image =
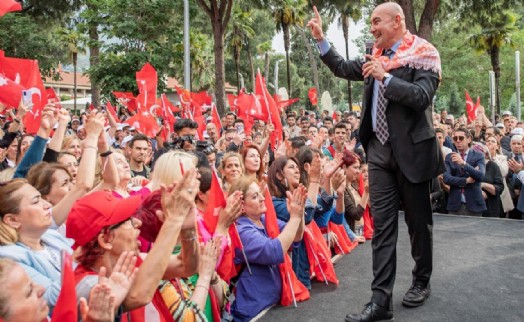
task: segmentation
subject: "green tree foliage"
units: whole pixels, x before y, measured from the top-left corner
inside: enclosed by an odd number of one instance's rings
[[[49,22],[48,24],[43,26],[36,21],[33,17],[23,13],[9,13],[0,18],[0,49],[5,51],[6,56],[21,58],[34,59],[38,60],[42,75],[58,78],[56,68],[60,60],[65,60],[67,52],[55,34],[58,27],[56,23]]]
[[[465,107],[465,103],[464,94],[461,94],[458,87],[456,83],[452,83],[450,89],[449,96],[449,100],[447,104],[449,108],[449,112],[454,115],[457,116],[464,113]]]
[[[291,43],[291,27],[296,26],[303,27],[305,12],[304,13],[307,3],[305,0],[282,0],[277,3],[273,10],[273,13],[276,23],[277,30],[282,31],[284,42],[284,47],[286,54],[287,80],[287,89],[289,94],[292,95],[291,78],[291,74],[290,70],[291,66],[289,54]]]
[[[176,10],[176,6],[171,0],[160,0],[152,2],[121,0],[105,0],[105,4],[99,7],[99,13],[104,19],[104,23],[99,26],[101,36],[107,40],[100,55],[98,64],[91,66],[88,72],[92,80],[100,85],[103,94],[107,95],[112,91],[132,91],[136,93],[138,89],[135,80],[135,74],[146,62],[150,62],[157,70],[160,77],[175,74],[174,65],[182,63],[181,52],[175,48],[182,43],[182,30],[178,28],[176,22],[182,19],[180,12]],[[164,82],[159,82],[159,92],[166,88]]]

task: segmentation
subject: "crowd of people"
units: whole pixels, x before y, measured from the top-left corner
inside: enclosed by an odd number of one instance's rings
[[[43,110],[40,126],[36,135],[25,134],[23,121],[27,108],[22,104],[1,118],[0,227],[0,277],[5,286],[0,293],[0,318],[4,321],[41,321],[52,316],[62,289],[62,253],[72,254],[80,320],[87,321],[216,321],[222,320],[249,321],[266,308],[281,303],[289,279],[303,287],[308,296],[292,295],[296,302],[308,298],[312,280],[339,283],[329,257],[346,253],[373,236],[373,221],[370,213],[365,154],[360,146],[356,129],[358,118],[356,114],[341,116],[338,122],[326,115],[318,116],[306,111],[289,112],[285,118],[284,139],[277,147],[269,143],[274,126],[257,120],[250,134],[245,132],[243,121],[231,111],[224,116],[221,130],[212,122],[208,122],[203,137],[197,139],[198,124],[190,119],[177,117],[171,137],[165,143],[159,138],[150,138],[109,113],[95,109],[77,116],[49,102]],[[225,201],[219,208],[210,210],[217,220],[210,223],[209,206],[215,204],[219,193]],[[292,275],[280,276],[287,257],[290,261]],[[266,219],[268,213],[276,215],[274,228]]]
[[[468,124],[466,116],[461,116],[456,119],[445,111],[433,114],[433,121],[440,147],[445,158],[446,172],[434,179],[432,186],[432,202],[434,211],[441,213],[499,218],[522,219],[522,213],[524,209],[524,198],[521,193],[522,182],[524,178],[522,152],[524,129],[524,123],[520,122],[510,111],[505,111],[492,122],[485,115],[484,108],[480,106],[476,119]]]

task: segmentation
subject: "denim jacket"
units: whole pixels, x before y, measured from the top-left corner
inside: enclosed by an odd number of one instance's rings
[[[40,252],[35,252],[27,246],[19,242],[14,245],[0,246],[0,257],[5,258],[9,258],[21,265],[28,274],[32,281],[37,284],[43,286],[45,290],[44,297],[48,304],[51,311],[56,304],[61,287],[61,267],[57,267],[49,261],[47,257]],[[43,244],[59,253],[64,250],[71,254],[72,250],[66,239],[54,229],[48,229],[41,238]],[[61,263],[61,258],[58,259]]]

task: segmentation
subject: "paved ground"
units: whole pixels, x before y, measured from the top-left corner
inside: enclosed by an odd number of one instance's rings
[[[432,280],[432,293],[426,305],[413,309],[404,308],[400,302],[405,292],[411,284],[411,270],[414,264],[411,258],[407,229],[402,214],[399,219],[399,229],[397,277],[394,292],[394,309],[395,321],[524,321],[524,221],[434,215],[434,268]],[[368,302],[371,294],[370,283],[372,278],[371,263],[371,243],[367,242],[337,262],[336,269],[340,282],[339,287],[317,283],[313,284],[312,297],[309,301],[298,304],[299,308],[289,307],[276,307],[267,312],[259,321],[277,322],[282,321],[344,321],[345,314],[361,311],[364,304]]]

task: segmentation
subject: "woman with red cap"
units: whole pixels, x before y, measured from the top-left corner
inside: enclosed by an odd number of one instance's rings
[[[195,224],[190,215],[195,209],[194,201],[199,182],[195,170],[191,169],[186,172],[181,181],[168,187],[162,186],[161,209],[156,214],[163,222],[154,244],[148,254],[138,254],[139,244],[137,239],[141,223],[140,219],[131,218],[141,203],[140,196],[120,199],[109,192],[102,191],[93,193],[81,199],[74,205],[67,222],[67,236],[74,239],[76,246],[81,246],[78,258],[79,265],[75,271],[77,282],[77,291],[80,296],[88,296],[101,267],[106,267],[111,277],[115,261],[125,252],[131,252],[137,255],[138,270],[126,296],[115,299],[115,308],[121,314],[122,321],[170,321],[172,317],[157,288],[161,280],[192,274],[184,265],[187,261],[171,254],[180,235],[183,248],[194,249],[192,255],[182,252],[181,256],[198,257],[198,251],[192,246],[196,239]],[[121,288],[122,280],[109,278],[113,290]]]

